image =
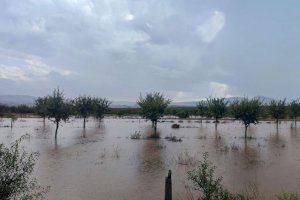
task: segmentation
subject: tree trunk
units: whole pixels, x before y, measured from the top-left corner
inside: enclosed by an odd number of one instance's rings
[[[217,131],[217,128],[218,118],[215,118],[215,128]]]
[[[245,138],[247,138],[247,131],[248,125],[245,125]]]
[[[279,119],[276,119],[276,127],[278,131],[279,122]]]
[[[295,127],[296,129],[297,121],[297,117],[295,117],[294,120]]]
[[[84,117],[83,127],[85,130],[86,118],[86,117]]]
[[[11,130],[13,127],[13,119],[11,119]]]
[[[154,135],[157,136],[157,121],[155,121],[154,124]]]
[[[56,121],[56,126],[55,137],[55,141],[57,138],[58,129],[59,125],[59,121]]]

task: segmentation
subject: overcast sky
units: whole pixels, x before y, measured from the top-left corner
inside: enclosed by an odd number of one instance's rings
[[[216,96],[252,96],[261,95],[278,98],[296,98],[300,96],[300,0],[254,0],[248,1],[232,0],[87,0],[0,0],[0,94],[25,94],[35,96],[46,95],[58,86],[70,97],[85,94],[107,97],[112,100],[136,100],[140,93],[159,91],[176,101],[195,100],[211,95]]]

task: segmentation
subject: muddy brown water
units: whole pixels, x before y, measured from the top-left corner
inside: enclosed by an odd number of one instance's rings
[[[179,120],[166,120],[158,125],[158,130],[162,139],[146,139],[151,132],[151,123],[141,119],[122,119],[106,118],[100,125],[92,119],[88,120],[86,129],[82,130],[82,119],[71,119],[69,123],[63,123],[59,130],[57,143],[54,139],[55,126],[51,121],[46,121],[45,126],[40,118],[23,118],[16,121],[12,129],[4,126],[10,124],[9,119],[3,119],[0,123],[0,136],[1,142],[8,144],[25,134],[29,135],[22,143],[28,150],[41,152],[36,166],[35,175],[41,185],[46,185],[51,187],[46,199],[56,200],[65,199],[77,200],[82,199],[130,199],[137,200],[164,199],[164,180],[168,170],[172,169],[173,193],[174,199],[187,199],[185,186],[188,182],[186,172],[195,167],[196,161],[202,159],[203,152],[208,152],[210,161],[217,167],[215,176],[223,176],[223,185],[233,192],[239,192],[251,185],[256,185],[262,193],[270,198],[274,194],[284,190],[292,192],[298,192],[300,188],[300,123],[298,128],[291,128],[291,122],[282,122],[277,132],[275,123],[263,122],[255,126],[251,125],[248,135],[253,139],[243,139],[244,130],[243,125],[237,122],[220,123],[216,132],[213,123],[183,120],[179,129],[172,129],[171,125]],[[182,138],[182,142],[172,142],[163,138],[172,134],[178,138]],[[136,131],[140,131],[142,139],[132,140],[129,136]],[[190,164],[186,165],[179,159],[190,158]]]

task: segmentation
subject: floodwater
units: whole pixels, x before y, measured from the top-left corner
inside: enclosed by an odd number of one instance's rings
[[[223,176],[223,185],[232,192],[240,192],[249,186],[255,184],[263,194],[271,198],[272,194],[280,192],[284,190],[294,192],[300,191],[300,128],[291,128],[291,122],[282,122],[277,132],[275,123],[263,122],[255,126],[251,125],[248,134],[252,139],[244,139],[244,127],[240,122],[222,121],[218,126],[218,131],[215,131],[214,124],[204,120],[202,124],[195,120],[185,120],[180,124],[182,128],[176,129],[171,128],[172,123],[178,123],[179,119],[169,120],[157,124],[161,139],[147,139],[147,135],[151,133],[151,123],[141,119],[122,119],[106,118],[100,125],[91,118],[87,123],[87,128],[82,130],[82,119],[72,119],[67,123],[63,123],[59,130],[57,143],[54,139],[55,126],[51,121],[46,121],[45,126],[40,118],[23,118],[16,121],[12,129],[4,126],[10,124],[9,119],[3,119],[0,123],[0,141],[8,144],[23,135],[28,134],[23,143],[26,149],[40,152],[39,160],[36,166],[35,175],[41,185],[51,186],[46,199],[56,200],[69,199],[74,200],[85,199],[100,200],[113,199],[148,200],[164,198],[164,180],[168,170],[172,169],[173,195],[174,199],[187,199],[185,185],[189,184],[186,173],[189,170],[194,168],[197,160],[201,160],[203,152],[208,152],[210,161],[216,166],[216,176]],[[163,139],[171,134],[178,138],[182,138],[182,142],[174,142]],[[130,139],[130,135],[139,130],[143,139],[136,140]],[[190,160],[186,164],[183,160]]]

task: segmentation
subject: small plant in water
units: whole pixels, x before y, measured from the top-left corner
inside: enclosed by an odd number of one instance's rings
[[[186,149],[184,153],[180,153],[178,156],[178,164],[182,165],[186,165],[193,166],[196,164],[196,160],[195,156],[191,156],[187,150]]]
[[[208,153],[204,153],[203,156],[203,161],[200,161],[198,167],[194,170],[188,171],[188,179],[191,180],[194,186],[194,189],[201,192],[201,195],[199,199],[204,200],[217,200],[234,199],[233,195],[231,195],[228,191],[224,189],[222,185],[221,186],[222,177],[215,178],[214,176],[215,170],[216,167],[211,165],[208,160]]]
[[[171,134],[170,136],[166,136],[165,139],[169,140],[167,141],[176,142],[182,142],[182,139],[180,138],[176,138],[178,137],[174,136]]]
[[[135,131],[130,137],[130,139],[140,139],[141,137],[141,135],[139,131]]]
[[[232,144],[231,145],[231,150],[236,151],[240,150],[239,149],[239,146],[234,143]]]
[[[114,148],[113,152],[114,150],[114,156],[115,158],[119,158],[120,157],[119,152],[120,154],[120,148],[119,147],[114,145],[113,148]]]
[[[289,193],[283,192],[281,193],[276,195],[276,198],[279,200],[299,200],[300,198],[300,193]]]

